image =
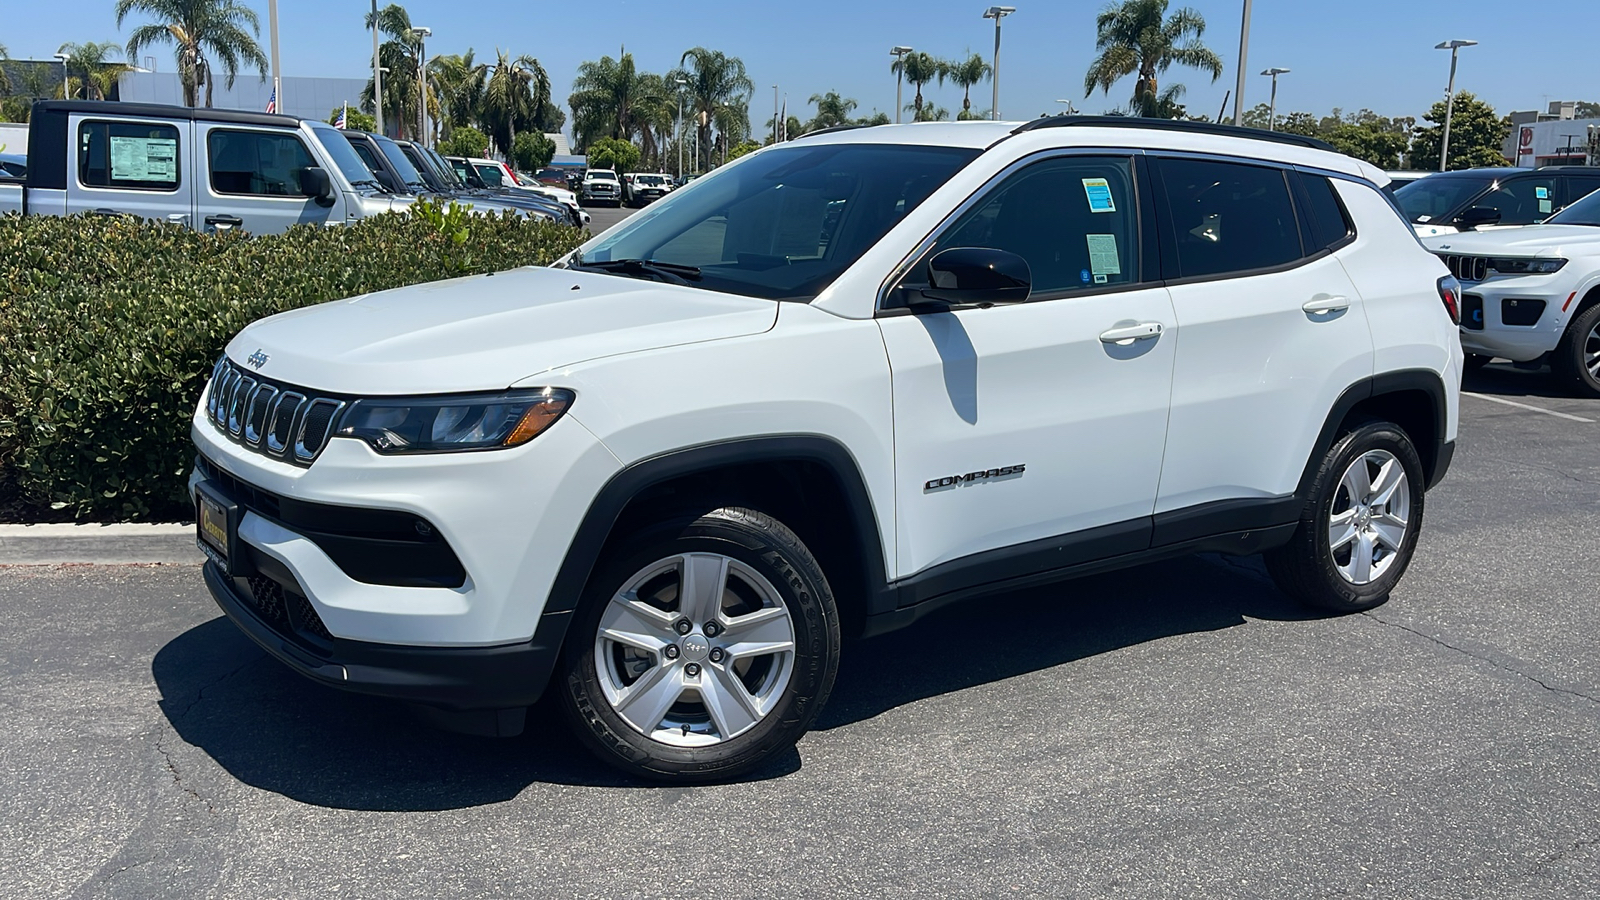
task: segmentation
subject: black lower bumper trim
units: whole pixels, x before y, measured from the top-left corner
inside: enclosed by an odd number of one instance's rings
[[[1431,490],[1441,482],[1447,473],[1452,462],[1456,447],[1456,441],[1442,441],[1438,446],[1432,472],[1426,489]]]
[[[285,638],[252,610],[214,563],[208,562],[203,568],[206,585],[222,610],[242,631],[270,655],[303,676],[335,688],[453,710],[500,709],[529,706],[538,701],[552,674],[570,613],[553,613],[543,616],[534,638],[530,642],[490,647],[456,648],[410,647],[332,638],[332,651],[325,656]]]

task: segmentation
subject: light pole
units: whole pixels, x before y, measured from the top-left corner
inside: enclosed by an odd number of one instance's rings
[[[1001,19],[1007,15],[1016,12],[1015,7],[1005,6],[993,6],[984,12],[983,19],[993,18],[995,23],[995,40],[994,51],[991,64],[991,73],[993,88],[991,115],[991,120],[999,120],[999,66],[998,61],[1001,38]]]
[[[1262,75],[1272,77],[1271,99],[1269,110],[1269,131],[1275,131],[1275,111],[1277,80],[1279,75],[1289,73],[1290,69],[1285,68],[1273,67],[1262,71]]]
[[[69,72],[68,65],[71,58],[70,54],[62,53],[59,52],[53,55],[55,59],[59,60],[63,67],[63,99],[70,99],[70,91]]]
[[[431,36],[431,29],[427,27],[413,27],[410,33],[418,41],[417,76],[419,92],[419,127],[417,142],[423,146],[427,146],[426,111],[425,61],[425,39]]]
[[[371,8],[373,47],[373,64],[374,98],[376,133],[384,134],[382,91],[382,74],[383,69],[380,64],[379,41],[377,13],[377,0],[372,0]]]
[[[1446,171],[1453,109],[1454,83],[1457,66],[1458,51],[1462,47],[1474,46],[1479,42],[1472,40],[1448,40],[1437,45],[1435,49],[1449,49],[1451,53],[1451,63],[1449,80],[1447,88],[1447,111],[1441,149],[1441,155],[1439,167],[1440,172]]]
[[[1243,104],[1246,76],[1249,34],[1252,12],[1252,0],[1244,0],[1240,36],[1240,48],[1237,69],[1233,117],[1232,125],[1242,126]]]
[[[897,77],[896,102],[895,107],[895,124],[901,123],[901,114],[902,92],[904,76],[903,67],[896,65]],[[897,45],[891,48],[890,54],[895,57],[898,64],[905,55],[913,52],[913,47]]]
[[[1062,115],[1074,115],[1078,112],[1075,107],[1073,101],[1069,99],[1056,99],[1057,104],[1064,104],[1066,108]]]
[[[678,115],[677,132],[678,154],[678,181],[682,182],[683,174],[683,115],[683,89],[688,83],[687,79],[679,77],[675,79],[678,88]]]

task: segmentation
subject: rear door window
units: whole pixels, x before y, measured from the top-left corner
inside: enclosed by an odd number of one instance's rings
[[[1331,249],[1341,244],[1354,233],[1353,225],[1339,198],[1333,185],[1327,177],[1309,173],[1295,173],[1302,189],[1301,197],[1303,201],[1301,213],[1309,239],[1307,247],[1308,251]]]
[[[177,189],[181,181],[179,132],[176,127],[162,123],[87,121],[79,126],[77,165],[80,184],[91,187],[171,192]]]
[[[1159,167],[1165,185],[1170,229],[1167,238],[1173,246],[1177,272],[1170,277],[1195,278],[1266,269],[1294,263],[1305,255],[1285,169],[1213,160],[1160,158]]]
[[[276,132],[233,131],[213,129],[207,137],[209,176],[212,190],[218,194],[289,197],[304,200],[301,176],[304,169],[318,165],[296,135]]]

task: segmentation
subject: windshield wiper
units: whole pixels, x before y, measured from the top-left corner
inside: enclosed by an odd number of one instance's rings
[[[629,259],[598,261],[585,261],[580,258],[575,258],[568,265],[581,269],[591,269],[630,276],[643,274],[652,275],[665,282],[682,285],[688,285],[693,281],[699,281],[702,276],[700,267],[643,259]]]
[[[374,179],[363,179],[350,182],[353,187],[360,187],[365,185],[369,185],[377,189],[381,192],[387,193],[388,191],[380,182]]]

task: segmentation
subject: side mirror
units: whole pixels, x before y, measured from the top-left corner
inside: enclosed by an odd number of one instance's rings
[[[333,187],[331,178],[327,171],[320,167],[308,167],[300,171],[300,181],[303,195],[313,198],[321,205],[326,206],[332,205],[333,199]]]
[[[958,247],[945,250],[934,256],[928,263],[929,287],[920,290],[923,297],[953,304],[996,304],[1025,302],[1031,293],[1031,270],[1025,259],[1019,255],[998,249]]]
[[[1470,230],[1480,227],[1498,224],[1501,218],[1501,214],[1499,210],[1487,207],[1472,207],[1454,218],[1453,224],[1465,230]]]

